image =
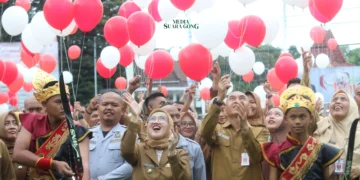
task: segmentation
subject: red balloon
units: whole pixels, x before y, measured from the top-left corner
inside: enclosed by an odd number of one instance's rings
[[[314,2],[315,8],[316,6],[317,11],[325,17],[329,19],[329,21],[333,19],[337,14],[340,10],[342,6],[343,2],[343,0],[313,0]]]
[[[115,84],[116,88],[120,90],[124,90],[126,88],[127,84],[127,80],[123,77],[119,77],[115,80]]]
[[[296,62],[293,58],[286,56],[284,56],[277,60],[276,64],[275,65],[275,71],[277,76],[283,83],[287,84],[290,79],[297,77],[298,73],[298,67]]]
[[[278,93],[281,97],[281,95],[287,88],[287,84],[286,83],[283,87],[283,89],[282,87],[279,91],[278,89]]]
[[[161,86],[161,93],[165,96],[167,96],[168,95],[168,91],[166,87],[165,86]]]
[[[33,88],[32,82],[24,82],[23,88],[26,92],[30,92]]]
[[[244,81],[248,83],[252,81],[254,77],[254,73],[251,69],[248,73],[243,75],[242,78]]]
[[[31,55],[27,54],[25,50],[23,49],[21,52],[21,59],[24,64],[29,68],[33,67],[34,66],[39,62],[40,58],[40,53],[35,53],[37,54]]]
[[[30,0],[16,0],[15,5],[18,6],[23,7],[26,11],[30,11],[29,10],[31,6]]]
[[[102,63],[100,58],[99,58],[96,64],[96,67],[97,71],[101,77],[105,78],[106,79],[110,78],[111,77],[115,74],[117,67],[117,66],[112,69],[107,69]]]
[[[194,4],[195,0],[170,0],[173,5],[177,8],[184,11],[188,9]]]
[[[310,32],[310,36],[312,40],[313,40],[315,44],[320,44],[325,40],[326,32],[323,27],[319,26],[316,26],[312,28]]]
[[[267,76],[267,80],[270,84],[271,87],[276,90],[280,90],[285,84],[278,78],[274,68],[273,68],[268,72]]]
[[[338,45],[336,40],[332,38],[331,37],[328,41],[328,48],[331,50],[335,50],[336,49]]]
[[[55,68],[57,63],[55,57],[53,55],[49,54],[45,54],[40,57],[39,66],[40,64],[40,69],[41,69],[49,73],[53,72]]]
[[[21,44],[22,50],[26,52],[26,54],[27,54],[33,57],[35,54],[29,51],[23,43],[21,40]]]
[[[210,88],[205,87],[201,89],[200,94],[201,100],[202,98],[205,102],[206,101],[211,99],[210,92]]]
[[[22,74],[20,73],[18,73],[15,81],[9,85],[8,86],[9,91],[16,93],[17,92],[21,89],[24,83],[24,78]]]
[[[7,0],[0,0],[0,3],[4,4],[5,3],[9,1]]]
[[[272,97],[273,102],[275,107],[279,107],[280,105],[280,99],[279,95],[275,94],[273,94]]]
[[[70,34],[71,35],[75,34],[77,32],[78,28],[78,26],[76,24],[73,30]]]
[[[7,103],[9,99],[8,93],[4,92],[1,92],[0,95],[0,104]]]
[[[239,28],[238,30],[240,35],[246,43],[251,46],[256,47],[260,46],[263,41],[265,37],[266,32],[266,28],[265,24],[263,20],[257,16],[253,15],[250,15],[246,16],[240,20]]]
[[[245,42],[240,38],[240,32],[238,31],[239,27],[240,21],[236,20],[233,20],[228,22],[228,31],[225,39],[224,40],[225,44],[232,49],[236,50],[237,49],[241,47]]]
[[[64,30],[72,21],[74,17],[74,8],[73,4],[71,0],[46,0],[43,9],[45,18],[49,25],[56,29],[60,30]]]
[[[80,47],[76,45],[73,45],[69,47],[68,51],[68,55],[70,60],[74,60],[80,57],[81,53],[81,51]]]
[[[106,40],[109,44],[118,48],[125,46],[128,43],[129,39],[129,33],[128,28],[127,21],[124,17],[118,16],[116,16],[111,18],[105,23],[104,28],[104,35]]]
[[[8,97],[10,98],[18,96],[17,95],[17,94],[10,91],[8,91]]]
[[[146,44],[153,36],[155,32],[155,23],[153,18],[147,13],[143,12],[139,11],[141,12],[136,12],[131,15],[128,19],[127,23],[128,27],[129,35],[131,42],[138,46],[140,46]]]
[[[16,97],[11,97],[9,100],[9,104],[12,106],[17,106],[18,102],[18,98]]]
[[[194,43],[183,48],[179,53],[179,64],[181,69],[187,77],[199,82],[206,77],[207,77],[210,72],[212,68],[212,56],[209,50],[200,44]]]
[[[126,1],[128,2],[123,3],[120,7],[118,14],[120,16],[127,18],[132,14],[135,12],[140,11],[141,11],[141,8],[135,3],[131,1]]]
[[[320,22],[325,23],[330,21],[330,19],[326,17],[319,13],[315,6],[314,1],[315,0],[309,0],[309,9],[311,14],[316,20]]]
[[[148,57],[145,64],[145,72],[148,77],[152,79],[159,79],[166,78],[172,71],[174,67],[174,61],[170,53],[164,50],[157,50],[153,52],[148,56]]]
[[[90,31],[95,28],[102,18],[103,14],[103,5],[101,1],[102,0],[75,0],[74,5],[74,19],[79,29],[86,33]]]
[[[291,53],[288,53],[284,52],[286,53],[281,53],[279,57],[279,58],[287,56],[288,57],[294,58],[293,57]]]
[[[0,59],[0,81],[2,80],[4,73],[5,75],[4,69],[5,71],[5,66],[4,62]]]
[[[5,61],[4,64],[4,72],[1,80],[4,84],[9,85],[15,81],[18,75],[18,70],[15,63],[14,63],[10,61]]]
[[[130,46],[126,45],[125,46],[119,49],[121,57],[120,58],[119,64],[123,66],[124,67],[126,67],[131,64],[133,60],[135,57],[135,53],[134,53],[132,48]]]
[[[148,11],[150,15],[154,18],[154,20],[158,22],[162,21],[162,20],[159,14],[158,10],[158,6],[159,0],[152,0],[148,7]]]

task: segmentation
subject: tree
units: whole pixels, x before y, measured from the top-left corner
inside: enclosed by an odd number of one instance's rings
[[[293,46],[290,46],[289,50],[288,50],[290,54],[293,54],[291,55],[295,58],[293,59],[298,59],[301,55],[298,51],[296,47],[297,46],[291,45]]]
[[[353,64],[357,66],[360,66],[360,48],[355,48],[357,49],[350,50],[348,53],[347,60],[348,62]]]

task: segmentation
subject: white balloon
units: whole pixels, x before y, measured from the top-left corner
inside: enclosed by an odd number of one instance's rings
[[[28,15],[25,9],[19,6],[11,6],[4,11],[1,21],[2,21],[2,25],[4,29],[9,35],[14,36],[18,35],[23,32],[26,27],[28,23]]]
[[[16,64],[18,71],[19,72],[24,75],[24,72],[28,71],[27,70],[23,64],[21,63],[17,63],[19,64]]]
[[[154,51],[154,50],[156,47],[156,38],[154,35],[147,43],[139,47],[131,42],[130,40],[129,43],[130,46],[137,55],[144,56],[149,54]]]
[[[255,2],[257,0],[238,0],[239,2],[245,5],[248,4]]]
[[[254,93],[258,95],[260,99],[262,108],[265,108],[266,102],[266,93],[263,86],[261,85],[257,86],[254,90]]]
[[[173,47],[172,49],[171,47],[170,53],[172,57],[174,60],[174,61],[178,61],[179,59],[179,57],[178,56],[181,49],[178,47]]]
[[[25,29],[22,33],[21,38],[23,43],[28,50],[33,53],[37,53],[41,52],[44,48],[44,46],[39,43],[34,37],[32,31],[31,26],[32,25],[28,24]]]
[[[146,56],[136,56],[135,58],[135,62],[136,64],[139,68],[144,70],[145,68],[145,64],[148,57],[148,55],[144,55]]]
[[[133,2],[141,8],[148,7],[149,3],[152,1],[150,0],[133,0]]]
[[[318,68],[322,69],[326,68],[329,64],[330,63],[330,59],[329,59],[328,55],[322,53],[320,54],[316,57],[316,64]]]
[[[238,75],[243,75],[249,72],[252,68],[255,62],[255,55],[253,51],[249,48],[245,46],[242,46],[242,47],[231,53],[229,57],[229,64],[232,71]]]
[[[173,20],[176,16],[177,17],[180,11],[180,10],[175,7],[171,2],[170,0],[159,0],[158,5],[158,11],[160,16],[162,20],[166,22],[167,21]]]
[[[120,57],[120,52],[116,47],[110,46],[106,46],[102,51],[100,55],[101,61],[106,68],[111,69],[115,67],[119,63]]]
[[[72,21],[65,29],[61,31],[50,26],[50,28],[54,34],[55,33],[58,36],[62,37],[66,37],[67,36],[73,31],[76,26],[76,23],[73,19]]]
[[[190,11],[188,12],[196,12],[198,13],[204,10],[204,9],[211,8],[213,6],[214,2],[214,0],[196,0],[192,6],[187,10],[186,11],[186,12]]]
[[[309,2],[306,0],[296,0],[295,5],[296,6],[303,9],[308,7],[309,6]]]
[[[46,45],[52,42],[56,36],[56,34],[51,30],[51,26],[47,23],[46,19],[45,19],[43,11],[38,11],[32,19],[31,22],[31,27],[34,38],[40,43],[38,44]]]
[[[253,67],[253,72],[254,70],[255,74],[260,75],[264,72],[265,68],[264,64],[261,62],[256,62]]]
[[[263,41],[263,43],[268,44],[270,44],[276,37],[278,33],[280,28],[280,24],[279,19],[275,16],[270,15],[266,15],[261,17],[265,24],[266,28],[266,32],[265,37]]]
[[[227,91],[227,95],[230,95],[233,91],[233,84],[234,83],[230,82],[230,87]]]
[[[230,49],[224,42],[220,44],[220,45],[213,49],[214,50],[221,56],[224,57],[226,57],[230,55],[230,53],[234,50]]]
[[[9,105],[6,103],[2,104],[0,104],[0,113],[4,113],[9,111]]]
[[[29,69],[28,68],[24,68],[24,72],[23,74],[25,83],[26,82],[32,82],[36,69],[36,67],[33,67]]]
[[[71,72],[67,71],[63,71],[64,83],[68,84],[69,83],[73,82],[73,76]]]
[[[217,58],[218,60],[219,54],[215,49],[213,49],[210,51],[212,56],[212,60],[215,61]]]
[[[324,97],[322,93],[318,92],[315,93],[316,98],[317,99],[315,100],[320,99],[323,101],[324,104]]]
[[[304,71],[303,62],[302,58],[299,58],[295,60],[297,64],[298,68],[298,74],[303,74]]]
[[[205,77],[207,78],[203,78],[205,79],[201,80],[201,85],[200,83],[199,89],[207,88],[211,88],[213,84],[213,81],[209,78]]]
[[[206,9],[199,13],[197,21],[199,27],[198,29],[194,29],[194,34],[199,43],[208,48],[214,48],[221,44],[224,40],[227,34],[228,30],[228,24],[226,20],[222,18],[216,13],[210,9]]]

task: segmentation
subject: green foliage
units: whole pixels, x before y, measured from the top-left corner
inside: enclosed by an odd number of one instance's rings
[[[298,59],[301,55],[297,50],[296,46],[292,45],[291,47],[290,45],[289,52],[291,54],[293,54],[291,55],[295,58],[293,59]]]
[[[357,66],[360,66],[360,48],[358,48],[351,50],[348,54],[347,61]]]

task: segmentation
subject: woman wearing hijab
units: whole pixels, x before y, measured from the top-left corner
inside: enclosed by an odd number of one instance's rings
[[[191,113],[187,112],[183,112],[182,114],[181,112],[180,123],[180,134],[185,137],[194,140],[195,138],[195,136],[197,132],[197,126],[196,121],[194,117]]]
[[[343,174],[345,166],[345,159],[347,152],[348,141],[350,129],[352,123],[355,119],[359,117],[358,107],[354,99],[348,94],[345,91],[341,90],[334,94],[331,101],[329,106],[330,112],[329,116],[321,120],[317,123],[317,129],[314,133],[314,137],[322,142],[336,147],[344,150],[345,152],[339,160],[334,164],[336,165],[329,168],[331,175],[330,179],[335,180],[339,179],[343,179]],[[360,173],[360,127],[358,126],[356,133],[355,144],[355,148],[353,154],[353,160],[351,174],[352,179],[359,177]]]
[[[269,133],[267,128],[265,127],[264,122],[264,115],[263,110],[261,107],[261,103],[260,99],[258,95],[252,92],[249,91],[245,93],[247,96],[249,100],[249,110],[247,115],[247,119],[249,123],[254,129],[258,129],[258,130],[252,132],[259,132],[258,134],[254,134],[254,136],[259,142],[260,143],[264,143],[268,141],[268,137]],[[262,135],[262,137],[259,136]]]
[[[10,157],[11,158],[13,153],[13,149],[15,144],[16,139],[18,135],[19,129],[19,122],[17,117],[19,117],[13,112],[6,112],[0,114],[0,139],[4,142],[7,147]],[[16,163],[13,163],[14,169],[16,174],[17,180],[22,180],[26,179],[27,172],[27,168],[23,166]]]
[[[161,109],[155,109],[149,116],[147,123],[147,136],[144,143],[136,142],[136,138],[139,131],[138,121],[140,120],[139,115],[141,111],[134,107],[130,103],[126,102],[129,106],[131,113],[131,119],[128,125],[128,128],[123,137],[121,144],[121,154],[127,162],[133,166],[133,172],[132,179],[153,179],[174,180],[172,179],[181,180],[186,180],[191,179],[189,158],[187,152],[182,149],[176,149],[178,138],[176,134],[172,129],[173,125],[173,121],[170,115]]]

